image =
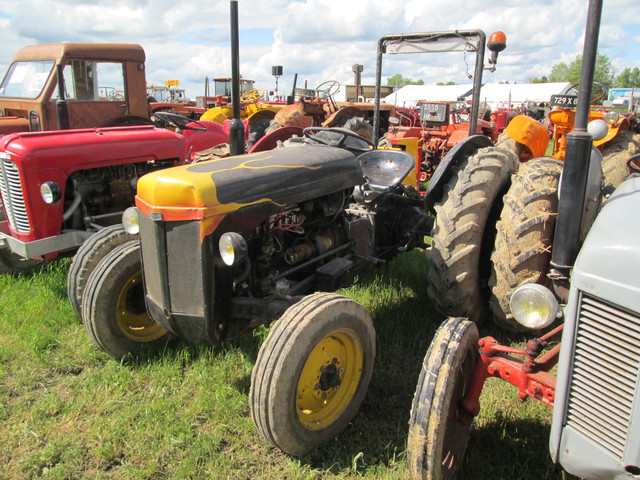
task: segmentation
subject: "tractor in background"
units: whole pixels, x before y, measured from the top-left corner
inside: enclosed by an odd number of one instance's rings
[[[486,40],[484,32],[473,30],[465,31],[461,30],[452,32],[433,32],[425,34],[410,34],[406,42],[404,35],[389,35],[381,38],[378,45],[376,77],[376,109],[374,115],[374,129],[376,144],[382,138],[388,147],[404,149],[416,158],[416,167],[406,181],[424,195],[427,191],[423,184],[433,176],[438,165],[448,156],[447,162],[458,163],[462,157],[494,143],[498,137],[496,130],[491,126],[489,113],[483,113],[481,119],[479,104],[484,66],[484,48]],[[378,118],[381,103],[380,98],[383,54],[402,54],[456,52],[476,52],[476,63],[471,94],[472,98],[470,108],[452,109],[448,102],[421,102],[418,106],[418,123],[397,121],[388,128],[382,136],[379,132],[380,124]],[[506,48],[506,35],[502,32],[494,32],[490,37],[487,45],[492,52],[488,69],[494,71],[498,53]],[[439,43],[433,43],[433,49],[423,50],[410,44],[411,39],[417,45],[427,37],[439,39]],[[403,123],[410,123],[406,127]],[[486,140],[478,137],[483,136]]]

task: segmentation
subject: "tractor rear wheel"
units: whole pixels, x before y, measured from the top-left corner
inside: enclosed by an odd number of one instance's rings
[[[356,414],[365,396],[372,373],[375,355],[375,333],[371,318],[364,308],[351,299],[333,293],[318,293],[309,296],[289,308],[271,328],[270,333],[260,349],[251,377],[250,400],[251,417],[261,436],[288,454],[302,456],[314,448],[336,437],[348,424]]]
[[[502,196],[508,189],[512,173],[518,168],[518,159],[514,152],[495,147],[487,147],[463,161],[446,186],[441,201],[435,204],[436,220],[432,236],[432,245],[425,253],[430,261],[428,280],[428,292],[439,310],[445,315],[467,317],[476,322],[481,321],[488,312],[489,289],[488,284],[491,269],[490,258],[495,238],[495,225],[502,208]]]
[[[629,158],[640,151],[640,135],[631,131],[626,131],[621,133],[610,142],[605,145],[603,149],[603,161],[602,165],[604,178],[604,183],[605,187],[609,186],[616,188],[628,177],[629,173],[627,162]]]
[[[558,185],[563,163],[551,157],[541,157],[522,164],[512,179],[511,186],[504,197],[502,212],[496,226],[497,233],[494,250],[491,256],[493,266],[489,283],[492,292],[490,304],[495,324],[510,331],[523,331],[527,329],[515,321],[509,307],[509,300],[514,290],[520,285],[526,283],[537,283],[549,286],[548,272],[558,204]]]
[[[82,299],[82,317],[86,330],[99,348],[117,358],[122,358],[132,355],[140,355],[146,353],[151,347],[168,339],[168,332],[151,318],[145,307],[142,277],[140,243],[138,239],[123,244],[113,250],[100,261],[89,278]]]
[[[70,266],[67,278],[67,296],[76,314],[80,317],[81,313],[81,304],[83,293],[89,277],[99,262],[110,252],[117,247],[129,241],[137,239],[139,235],[132,235],[127,233],[122,225],[118,224],[104,228],[93,235],[82,244],[76,253]]]
[[[407,445],[407,453],[410,479],[442,480],[455,478],[463,459],[470,433],[471,422],[464,420],[465,414],[461,414],[459,405],[466,393],[471,380],[478,357],[478,344],[479,336],[476,324],[461,318],[448,318],[438,329],[425,356],[412,404]]]

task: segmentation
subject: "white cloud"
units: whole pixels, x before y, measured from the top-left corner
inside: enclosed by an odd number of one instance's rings
[[[587,10],[587,0],[429,0],[265,0],[259,1],[239,0],[240,36],[251,47],[241,47],[241,71],[244,77],[256,80],[257,88],[274,89],[276,80],[271,76],[271,65],[283,65],[285,74],[279,79],[279,91],[288,93],[292,87],[294,74],[298,72],[298,87],[307,82],[310,88],[332,78],[343,83],[353,83],[352,64],[364,64],[363,83],[374,82],[377,41],[383,34],[460,29],[482,29],[489,35],[494,29],[506,32],[508,48],[500,56],[497,72],[487,76],[492,81],[523,82],[549,73],[555,63],[571,61],[581,53]],[[6,69],[14,52],[23,45],[64,41],[138,43],[146,49],[148,82],[157,82],[178,78],[191,97],[202,94],[205,77],[230,76],[231,68],[229,45],[229,1],[171,0],[36,0],[26,3],[21,0],[2,0],[0,7],[0,68]],[[599,49],[608,56],[618,71],[640,65],[640,54],[636,48],[640,34],[640,3],[636,0],[608,0],[604,6]],[[466,74],[473,71],[474,55],[445,54],[405,56],[399,60],[385,57],[383,79],[399,72],[404,76],[429,82],[446,81],[467,82]]]

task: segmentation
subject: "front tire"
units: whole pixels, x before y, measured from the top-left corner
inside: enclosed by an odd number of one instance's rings
[[[356,414],[365,396],[372,373],[375,355],[375,333],[371,318],[364,308],[351,299],[333,293],[319,293],[308,296],[288,309],[274,325],[261,348],[251,377],[250,400],[251,417],[261,436],[288,454],[302,456],[314,448],[332,439],[342,432]]]
[[[489,261],[495,238],[495,225],[500,213],[502,196],[509,187],[511,175],[518,168],[519,162],[515,153],[495,147],[488,147],[480,150],[473,156],[463,161],[446,186],[442,200],[435,204],[436,220],[433,231],[431,248],[426,251],[430,264],[428,293],[438,309],[447,316],[462,316],[476,322],[481,321],[488,312],[489,291],[488,286],[491,266]]]
[[[478,342],[479,336],[476,324],[462,318],[448,318],[438,329],[425,356],[412,405],[407,446],[407,453],[410,477],[413,480],[431,480],[454,479],[462,462],[470,433],[471,422],[462,420],[467,415],[461,414],[459,403],[465,395],[471,380],[478,357]]]
[[[145,354],[151,347],[168,339],[168,332],[151,318],[145,309],[140,250],[140,241],[134,240],[121,245],[105,256],[98,264],[88,280],[82,299],[82,317],[86,330],[99,348],[117,358],[123,358],[131,355],[135,356]]]
[[[513,175],[511,187],[504,197],[504,204],[500,218],[496,226],[497,233],[494,250],[491,256],[493,266],[489,283],[492,293],[490,304],[496,326],[512,331],[524,331],[528,329],[515,321],[509,307],[509,300],[514,290],[520,285],[526,283],[537,283],[549,286],[548,271],[558,206],[558,185],[563,163],[551,157],[541,157],[522,164],[517,173]]]
[[[117,247],[129,241],[137,239],[139,235],[131,235],[126,232],[122,224],[118,224],[104,228],[93,235],[83,243],[75,254],[68,273],[67,280],[67,296],[73,309],[80,318],[81,314],[81,303],[84,290],[91,274],[99,263],[106,255]]]

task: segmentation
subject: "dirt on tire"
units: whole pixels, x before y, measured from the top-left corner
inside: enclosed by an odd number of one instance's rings
[[[629,173],[627,162],[631,156],[640,152],[640,133],[635,133],[632,131],[626,131],[621,133],[610,142],[605,145],[602,152],[603,156],[602,166],[604,178],[604,183],[605,187],[616,188],[628,177]]]
[[[490,306],[496,326],[512,331],[523,331],[528,330],[514,320],[509,307],[509,300],[514,290],[520,285],[526,283],[551,284],[547,276],[550,259],[558,205],[558,185],[563,163],[551,157],[541,157],[522,164],[512,178],[511,186],[503,198],[503,206],[501,216],[496,225],[497,232],[491,259],[493,266],[489,283],[491,290]]]
[[[518,168],[519,163],[515,152],[496,147],[487,147],[463,161],[445,187],[441,201],[435,204],[436,220],[432,236],[432,245],[425,253],[430,262],[430,269],[428,277],[428,292],[440,312],[449,316],[462,316],[478,322],[488,315],[490,257],[495,236],[495,224],[500,214],[502,196],[509,187],[512,173]]]

